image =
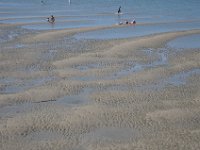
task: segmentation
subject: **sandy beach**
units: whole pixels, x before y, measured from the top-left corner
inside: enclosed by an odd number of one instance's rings
[[[21,28],[18,24],[0,24],[0,150],[7,150],[100,150],[195,150],[200,149],[200,46],[192,47],[192,44],[184,48],[174,40],[181,38],[189,38],[192,36],[200,36],[200,30],[190,30],[159,33],[143,36],[131,38],[99,40],[97,39],[76,39],[74,35],[81,33],[106,29],[121,28],[122,26],[113,25],[109,26],[90,27],[69,29],[40,31]]]

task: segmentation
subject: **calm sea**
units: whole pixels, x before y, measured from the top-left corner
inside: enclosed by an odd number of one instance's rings
[[[166,23],[173,23],[169,25],[174,27],[169,29],[180,29],[180,26],[185,29],[196,29],[200,28],[200,0],[71,0],[71,2],[68,0],[0,0],[0,23],[21,23],[25,25],[23,27],[31,29],[53,29],[69,28],[86,27],[108,25],[112,25],[117,23],[121,21],[130,20],[134,17],[138,23]],[[51,25],[47,22],[46,18],[50,16],[50,15],[54,15],[56,19],[56,23],[53,25]],[[158,27],[154,26],[149,28],[159,28],[159,30],[163,28],[167,28],[168,29],[168,25]],[[122,15],[117,15],[117,11],[120,5],[121,6]],[[144,29],[137,28],[142,31]],[[173,24],[179,22],[177,25]],[[183,21],[182,25],[179,24]]]
[[[155,22],[166,21],[183,20],[187,20],[200,19],[200,0],[71,0],[71,4],[68,0],[7,0],[0,0],[0,16],[1,22],[5,22],[9,23],[20,22],[24,23],[35,22],[35,23],[44,21],[46,17],[52,15],[56,16],[57,23],[61,22],[65,22],[73,27],[73,25],[85,26],[108,25],[112,23],[116,23],[120,19],[130,19],[134,16],[140,22]],[[123,14],[119,17],[115,14],[117,11],[119,6],[121,6],[121,10]]]

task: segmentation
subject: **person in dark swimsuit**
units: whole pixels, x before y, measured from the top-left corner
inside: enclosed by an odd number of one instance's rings
[[[50,20],[53,24],[55,22],[55,18],[52,14],[51,16],[51,20]]]
[[[43,0],[41,2],[44,6],[46,4]]]
[[[55,22],[55,18],[52,14],[51,17],[48,17],[47,20],[49,23],[54,23]]]
[[[121,13],[121,5],[118,10],[118,14]]]

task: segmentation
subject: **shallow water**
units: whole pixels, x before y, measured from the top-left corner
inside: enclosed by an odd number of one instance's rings
[[[113,25],[121,21],[129,20],[130,22],[133,18],[136,18],[137,22],[143,23],[146,22],[167,22],[181,20],[193,20],[200,19],[199,15],[200,11],[198,6],[200,6],[200,1],[194,0],[167,0],[169,1],[161,0],[154,0],[153,2],[148,0],[123,0],[109,0],[111,1],[103,0],[71,0],[71,3],[69,4],[68,0],[59,0],[55,1],[51,0],[42,0],[45,2],[41,4],[41,1],[23,0],[17,0],[19,1],[12,0],[8,1],[4,0],[0,0],[0,23],[45,23],[43,24],[36,24],[32,25],[24,26],[25,28],[36,29],[52,29],[52,26],[46,22],[46,18],[51,15],[54,15],[56,18],[56,23],[53,29],[69,28],[91,26]],[[116,13],[118,10],[119,6],[121,6],[122,15],[117,15]],[[73,21],[71,20],[84,21],[82,22],[61,23],[68,21]]]
[[[81,95],[75,95],[65,96],[60,98],[53,103],[55,103],[66,107],[68,106],[72,107],[70,106],[76,105],[80,105],[88,102],[87,95],[79,94]],[[85,93],[83,94],[87,94],[89,93]]]
[[[80,33],[74,36],[75,38],[80,39],[115,39],[122,38],[137,37],[154,34],[159,33],[170,32],[175,31],[179,31],[195,29],[199,29],[200,25],[200,20],[199,22],[192,23],[194,22],[178,23],[168,23],[149,25],[138,25],[137,27],[137,24],[133,26],[127,26],[119,28],[105,29],[104,30],[92,31],[88,32]]]
[[[23,80],[15,78],[8,77],[10,78],[4,78],[0,79],[0,82],[2,86],[2,89],[0,90],[0,94],[7,94],[21,92],[37,86],[40,86],[48,82],[49,81],[56,79],[53,77],[44,77],[35,79],[27,80]]]
[[[0,43],[7,42],[15,39],[19,36],[20,36],[27,34],[32,32],[26,29],[22,29],[17,27],[13,28],[12,27],[10,28],[2,28],[2,30],[0,30]],[[17,43],[16,47],[17,48],[18,46],[17,45],[21,45],[21,43]],[[1,43],[0,46],[2,46]],[[13,47],[14,49],[14,46]]]
[[[31,111],[36,104],[32,103],[22,103],[18,104],[10,105],[2,107],[1,106],[0,112],[0,116],[3,118],[10,118],[19,114],[23,114],[23,113]]]
[[[152,49],[148,49],[143,51],[146,53],[147,57],[148,60],[152,60],[154,56],[155,58],[155,55],[157,59],[146,64],[142,63],[130,63],[129,68],[127,68],[123,69],[116,73],[110,78],[115,79],[129,75],[133,73],[141,71],[148,68],[155,68],[159,66],[164,66],[168,65],[168,53],[167,49],[154,50]]]
[[[45,141],[51,141],[60,140],[66,138],[61,134],[60,134],[57,132],[55,132],[46,130],[44,131],[37,131],[32,133],[27,136],[26,135],[26,139],[30,140],[31,141],[40,142],[42,139],[43,143]]]
[[[171,41],[166,45],[173,48],[200,48],[200,34],[196,34],[194,35],[186,36],[178,38],[177,38],[174,40]]]
[[[174,86],[178,87],[184,85],[188,82],[188,78],[191,76],[195,75],[199,76],[200,74],[200,69],[192,69],[184,72],[180,72],[163,79],[159,79],[154,83],[147,84],[143,84],[135,85],[130,87],[127,85],[118,85],[110,87],[109,87],[105,90],[124,91],[129,91],[130,89],[133,90],[138,91],[136,90],[143,91],[156,91],[163,90],[163,88],[164,88],[170,85],[170,86]]]
[[[86,89],[82,89],[84,90],[82,91],[77,95],[67,95],[63,97],[61,97],[52,102],[53,103],[58,104],[56,105],[61,105],[66,107],[70,107],[80,105],[87,104],[89,101],[89,95],[91,91],[92,93],[92,89],[88,88],[84,88]]]
[[[85,135],[84,142],[96,142],[100,140],[111,141],[127,141],[132,139],[136,139],[140,137],[139,130],[134,129],[136,130],[134,130],[129,128],[125,128],[109,127],[105,127],[107,128],[102,128],[98,129],[93,132],[91,132]]]
[[[200,73],[200,69],[194,69],[187,71],[178,73],[170,77],[166,80],[164,81],[166,84],[170,84],[175,86],[179,86],[185,84],[186,84],[187,80],[187,78],[191,76],[192,75],[199,75]]]

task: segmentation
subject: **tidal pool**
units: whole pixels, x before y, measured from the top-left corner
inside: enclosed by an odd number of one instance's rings
[[[140,137],[139,130],[127,128],[110,127],[105,127],[107,128],[101,128],[87,134],[86,135],[84,141],[86,142],[90,141],[88,142],[94,142],[106,140],[104,141],[128,141],[132,139],[136,139]]]

